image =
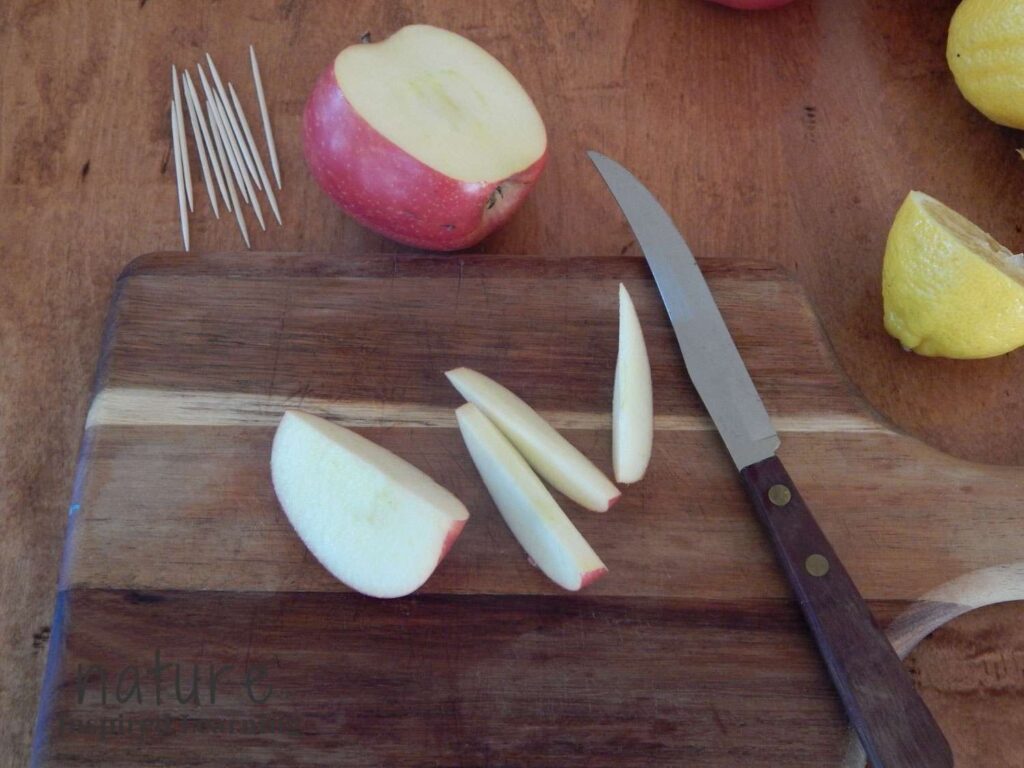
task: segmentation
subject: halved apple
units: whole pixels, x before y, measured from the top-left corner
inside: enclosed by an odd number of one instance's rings
[[[492,498],[516,539],[536,565],[554,582],[565,589],[575,591],[591,583],[607,572],[607,568],[565,514],[553,497],[517,450],[490,420],[473,404],[467,403],[456,410],[458,424],[468,450]]]
[[[307,162],[316,180],[340,207],[363,224],[398,242],[436,250],[455,250],[472,246],[507,220],[521,204],[547,161],[547,140],[543,122],[532,101],[515,77],[496,59],[472,41],[448,31],[424,24],[404,27],[383,42],[353,45],[343,50],[319,78],[304,110],[304,146]]]
[[[286,411],[275,434],[271,457],[272,482],[279,501],[294,530],[320,563],[344,584],[363,594],[385,598],[404,596],[419,588],[430,576],[459,535],[469,515],[461,501],[421,471],[384,448],[343,427],[299,411]]]
[[[625,286],[619,285],[619,344],[614,386],[612,430],[613,442],[613,465],[616,483],[633,483],[642,479],[650,462],[653,440],[653,396],[650,364],[642,331],[635,307]]]
[[[559,491],[587,509],[599,512],[607,511],[621,494],[608,478],[585,456],[558,432],[531,407],[508,389],[486,376],[468,368],[463,367],[446,372],[447,378],[465,399],[478,407],[516,447],[537,473]]]

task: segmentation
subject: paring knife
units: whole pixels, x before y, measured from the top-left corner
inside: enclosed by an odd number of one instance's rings
[[[942,768],[954,766],[948,743],[885,635],[878,628],[864,600],[813,517],[775,452],[781,443],[690,249],[665,211],[647,189],[624,167],[594,151],[588,153],[628,220],[653,273],[679,343],[687,371],[739,471],[743,485],[769,536],[851,721],[874,768]]]

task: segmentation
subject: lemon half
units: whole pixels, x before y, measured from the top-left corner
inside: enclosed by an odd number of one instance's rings
[[[908,348],[922,355],[955,358],[984,358],[1003,354],[1024,345],[1024,256],[1014,254],[966,218],[924,193],[912,191],[899,209],[889,233],[883,267],[884,322],[887,331]]]
[[[1024,128],[1024,0],[964,0],[955,11],[949,29],[947,41],[947,61],[962,95],[975,107],[993,121],[1014,128]]]

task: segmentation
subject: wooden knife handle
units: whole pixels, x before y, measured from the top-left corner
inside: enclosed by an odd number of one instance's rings
[[[850,719],[874,768],[942,768],[954,766],[950,747],[889,641],[876,625],[868,607],[799,494],[781,461],[775,456],[742,469],[741,476],[749,496],[770,535],[781,564],[790,583]]]

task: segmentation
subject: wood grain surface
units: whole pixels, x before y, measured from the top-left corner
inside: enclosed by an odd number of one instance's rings
[[[263,756],[275,763],[507,765],[647,765],[652,764],[801,766],[809,761],[839,767],[847,746],[843,717],[737,474],[685,373],[667,315],[644,263],[628,257],[546,258],[158,254],[135,261],[117,285],[76,477],[60,582],[61,619],[52,648],[35,755],[39,765],[222,764]],[[936,585],[1015,560],[1024,544],[1016,503],[1024,469],[973,464],[938,452],[876,420],[848,385],[798,284],[776,269],[719,263],[708,268],[711,287],[776,426],[794,479],[868,602],[895,611]],[[529,563],[499,517],[462,444],[452,414],[460,400],[442,373],[463,364],[495,377],[532,403],[606,471],[610,460],[610,420],[620,280],[628,286],[645,330],[656,396],[656,440],[649,473],[607,514],[595,515],[564,504],[611,572],[579,596],[562,592]],[[321,413],[389,447],[451,489],[472,512],[463,534],[436,574],[413,598],[388,605],[351,594],[310,556],[279,509],[269,479],[269,451],[275,425],[286,407]],[[135,741],[75,724],[106,718],[144,719],[204,715],[196,707],[166,710],[151,699],[106,706],[85,694],[93,665],[112,678],[158,649],[204,665],[230,663],[214,653],[271,656],[279,667],[273,713],[298,723],[296,734],[139,734]],[[244,698],[205,714],[232,722],[269,712]],[[750,723],[751,690],[778,697],[770,717]],[[247,622],[260,633],[271,616],[277,650],[229,629]],[[710,716],[718,723],[713,737],[693,724]],[[351,617],[320,631],[328,613]],[[164,611],[188,617],[170,631]],[[376,735],[364,718],[391,724]],[[445,733],[437,744],[422,744],[427,732]],[[755,646],[754,667],[741,663]]]
[[[582,151],[598,148],[628,164],[666,205],[704,263],[750,261],[789,267],[808,290],[844,369],[881,415],[939,448],[978,461],[1019,464],[1024,454],[1018,427],[1024,406],[1017,383],[1024,361],[1019,354],[969,364],[905,356],[880,328],[879,268],[888,224],[905,192],[916,187],[947,201],[1019,251],[1024,170],[1013,152],[1021,136],[988,122],[961,99],[944,64],[944,37],[955,1],[897,3],[798,1],[776,13],[744,15],[688,0],[533,3],[452,2],[94,2],[13,0],[0,5],[0,374],[0,690],[0,766],[25,764],[52,619],[53,597],[76,455],[104,316],[116,275],[135,254],[180,246],[165,113],[169,64],[190,65],[209,49],[250,110],[254,105],[244,48],[253,41],[259,53],[283,166],[282,227],[255,233],[256,248],[353,254],[404,251],[344,219],[311,183],[302,165],[298,128],[306,92],[331,55],[369,29],[379,37],[413,20],[439,24],[471,36],[505,61],[534,96],[549,126],[551,164],[531,199],[510,225],[480,246],[485,253],[542,253],[567,258],[639,253]],[[965,765],[1015,765],[1021,750],[1023,633],[1018,609],[1011,606],[974,613],[939,631],[911,659]],[[191,221],[197,251],[232,250],[240,245],[232,223],[203,212]],[[958,542],[952,538],[940,548],[941,559],[955,558]],[[911,551],[907,567],[919,573],[929,568]]]

